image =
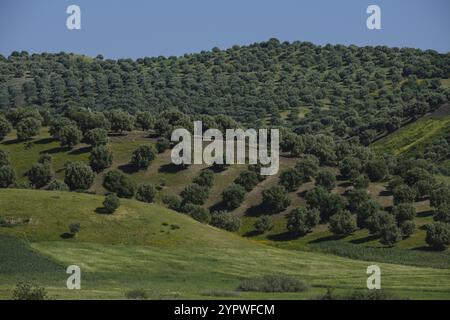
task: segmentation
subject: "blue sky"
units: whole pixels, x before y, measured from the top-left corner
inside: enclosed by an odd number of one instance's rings
[[[266,40],[272,37],[289,41],[309,41],[319,44],[340,44],[406,46],[450,52],[450,1],[446,0],[272,0],[88,0],[0,0],[0,53],[6,56],[15,50],[26,50],[30,52],[72,52],[94,56],[100,53],[109,58],[180,55],[210,49],[214,47],[227,48],[235,44],[243,45]],[[366,26],[366,10],[369,4],[380,5],[382,14],[382,30],[368,30]],[[70,31],[66,27],[66,7],[71,4],[79,5],[81,9],[82,29]]]

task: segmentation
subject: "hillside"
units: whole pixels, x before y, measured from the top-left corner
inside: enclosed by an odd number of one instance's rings
[[[366,278],[365,270],[370,263],[315,253],[282,250],[259,244],[201,224],[187,217],[156,206],[125,200],[120,211],[112,216],[97,214],[94,210],[101,205],[102,197],[73,193],[20,190],[0,190],[1,207],[6,209],[6,215],[32,217],[30,224],[8,228],[0,228],[0,237],[10,234],[29,241],[34,254],[19,241],[2,241],[3,251],[15,247],[28,252],[39,263],[23,267],[21,279],[35,278],[39,269],[38,265],[48,257],[52,259],[54,267],[48,269],[39,280],[55,298],[123,298],[125,291],[137,288],[145,288],[153,298],[211,298],[225,296],[233,298],[308,298],[324,292],[327,286],[336,287],[339,292],[364,287]],[[450,293],[450,286],[446,285],[450,269],[421,268],[381,263],[380,265],[385,275],[383,287],[403,296],[429,298],[446,298]],[[306,281],[314,287],[304,294],[235,293],[239,279],[275,272],[286,274]],[[65,275],[61,270],[61,265],[79,264],[83,271],[83,291],[69,291],[63,288]],[[0,272],[0,296],[6,297],[16,278],[13,270],[7,268],[8,272]],[[81,230],[78,237],[64,240],[60,236],[72,221],[81,221]],[[15,259],[13,255],[5,255],[0,263],[2,270]],[[171,231],[170,224],[178,224],[180,228]]]

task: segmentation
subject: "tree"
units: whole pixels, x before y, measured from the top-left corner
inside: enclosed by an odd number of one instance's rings
[[[344,179],[349,179],[351,175],[354,171],[359,172],[361,171],[361,162],[360,160],[356,158],[351,156],[346,156],[339,164],[339,169],[341,174]]]
[[[113,193],[109,193],[105,198],[103,205],[107,212],[110,214],[114,213],[120,206],[120,199]]]
[[[394,202],[395,205],[403,203],[413,203],[415,199],[416,195],[414,189],[411,188],[406,185],[401,185],[397,187],[393,190]]]
[[[11,124],[2,116],[0,114],[0,142],[11,132],[12,128]]]
[[[74,237],[80,232],[81,228],[81,227],[80,223],[73,223],[69,225],[69,231],[72,235]]]
[[[413,234],[415,230],[416,226],[415,227],[415,222],[411,220],[407,220],[409,221],[405,221],[399,224],[399,227],[403,238],[407,238]]]
[[[81,131],[75,126],[71,125],[69,126],[65,126],[60,129],[59,133],[59,137],[60,145],[63,147],[73,148],[73,146],[77,145],[81,140],[82,135]]]
[[[52,161],[52,157],[51,155],[47,153],[42,153],[44,154],[40,154],[38,161],[38,163],[43,164],[47,164],[51,165]]]
[[[292,168],[288,168],[288,169],[283,170],[280,175],[279,182],[287,191],[292,192],[298,189],[298,188],[301,184],[303,181],[303,177],[299,175],[298,171],[296,169]]]
[[[90,188],[93,183],[95,176],[91,168],[83,163],[81,162],[72,162],[68,161],[65,166],[65,176],[64,181],[70,190],[86,190]]]
[[[396,222],[395,217],[391,214],[387,212],[383,211],[379,211],[367,218],[367,228],[369,229],[370,233],[376,235],[380,235],[383,228],[387,226],[394,225],[396,226]]]
[[[369,161],[366,166],[366,172],[369,178],[372,182],[376,182],[382,180],[388,173],[388,169],[384,160],[382,159],[378,159],[370,161]]]
[[[5,151],[0,149],[0,166],[9,165],[10,165],[9,154]]]
[[[143,168],[147,168],[150,164],[155,158],[156,157],[156,153],[153,147],[151,146],[144,145],[140,146],[133,152],[130,163],[137,167],[141,169]]]
[[[241,185],[236,184],[232,184],[232,185],[225,189],[222,193],[222,202],[224,205],[228,210],[232,210],[240,206],[245,196],[246,191],[245,190]]]
[[[392,213],[395,217],[398,223],[400,224],[403,222],[413,220],[416,215],[416,210],[414,206],[408,203],[401,203],[401,204],[393,206],[392,211]]]
[[[194,183],[189,185],[182,191],[180,195],[181,195],[184,204],[190,203],[196,205],[203,205],[206,201],[209,195],[209,193],[208,188],[199,185]]]
[[[450,228],[448,224],[441,222],[435,222],[426,226],[426,241],[428,245],[434,249],[439,250],[443,250],[447,248],[450,244]]]
[[[361,174],[351,179],[351,183],[352,183],[355,189],[366,189],[369,187],[370,183],[370,181],[368,177],[364,174]]]
[[[100,145],[95,147],[94,147],[91,152],[89,158],[89,163],[93,170],[97,172],[100,172],[107,168],[108,168],[112,165],[113,159],[113,154],[111,150],[105,145]]]
[[[151,184],[146,183],[148,184],[142,184],[138,186],[136,193],[136,199],[140,201],[149,203],[153,202],[156,196],[156,188]]]
[[[351,212],[356,215],[357,221],[357,226],[362,229],[363,228],[368,228],[369,224],[368,219],[382,209],[380,205],[376,200],[372,199],[366,199],[360,203],[355,207],[354,211]]]
[[[113,170],[108,172],[104,175],[103,182],[103,186],[109,191],[113,193],[117,194],[118,197],[123,198],[132,198],[134,195],[136,190],[136,186],[133,180],[128,176],[119,171]]]
[[[86,132],[85,137],[86,142],[92,146],[95,147],[102,145],[106,145],[108,142],[108,134],[106,130],[102,128],[95,128]]]
[[[336,184],[336,178],[334,174],[327,170],[323,170],[318,173],[318,174],[316,178],[316,186],[319,186],[324,188],[329,191],[330,191],[335,188]]]
[[[263,191],[262,194],[263,199],[261,204],[266,208],[274,212],[279,212],[284,210],[290,205],[291,201],[286,190],[283,186],[277,185]]]
[[[405,184],[403,178],[399,176],[393,176],[389,181],[387,186],[387,190],[393,193],[396,188],[400,186]]]
[[[380,242],[384,245],[388,246],[392,246],[396,243],[400,241],[402,238],[402,233],[400,229],[398,228],[396,224],[388,224],[383,226],[382,227],[379,234],[380,238]]]
[[[259,182],[258,174],[253,171],[247,170],[242,172],[241,172],[238,178],[236,178],[235,183],[244,187],[247,192],[251,191]]]
[[[195,178],[194,177],[193,183],[195,183],[201,186],[202,186],[206,187],[210,189],[213,185],[214,181],[214,173],[210,170],[205,170],[201,172],[200,175]]]
[[[210,224],[218,228],[226,230],[230,232],[234,232],[238,231],[241,225],[241,219],[238,217],[229,213],[222,211],[217,212],[217,211],[212,213],[211,218]]]
[[[334,215],[330,219],[329,230],[334,234],[340,236],[346,236],[352,233],[357,229],[357,225],[355,216],[348,211],[344,210]]]
[[[448,203],[442,203],[439,207],[434,210],[434,220],[446,223],[450,223],[450,202]]]
[[[309,181],[312,177],[316,176],[319,166],[319,161],[315,156],[309,155],[303,159],[299,160],[296,164],[295,168],[300,176],[302,177],[303,182],[305,182]]]
[[[63,182],[58,180],[53,180],[47,185],[45,189],[51,191],[69,191],[69,187]]]
[[[344,203],[339,195],[329,193],[329,192],[321,187],[317,187],[307,193],[305,198],[307,203],[310,208],[316,208],[320,213],[322,223],[328,222],[329,218],[333,215],[340,211],[344,208]]]
[[[41,126],[41,122],[37,119],[33,118],[24,118],[24,119],[20,121],[17,125],[16,129],[17,133],[17,136],[19,140],[25,140],[30,139],[30,138],[39,134]]]
[[[287,228],[292,235],[299,236],[303,236],[310,232],[320,221],[320,215],[318,210],[314,209],[307,209],[303,207],[298,207],[290,212],[286,217],[287,219]]]
[[[4,165],[0,167],[0,188],[6,188],[15,183],[16,179],[16,175],[14,170],[12,166],[8,165]]]
[[[445,185],[441,185],[437,187],[431,192],[430,199],[430,203],[432,207],[437,208],[441,205],[446,203],[450,203],[450,187]]]
[[[126,131],[130,131],[133,130],[134,122],[134,120],[132,116],[126,112],[122,110],[112,110],[111,112],[107,113],[107,117],[111,124],[111,130],[114,132],[122,133]]]
[[[27,171],[26,174],[31,184],[38,189],[43,187],[47,185],[52,179],[54,175],[54,173],[50,164],[48,163],[36,163],[36,164],[32,166],[32,168]]]
[[[151,129],[155,120],[150,112],[138,112],[136,115],[136,125],[144,131],[147,131]]]
[[[166,150],[170,148],[170,142],[167,138],[161,137],[157,140],[155,147],[158,152],[158,153],[162,153],[166,151]]]
[[[180,210],[181,206],[181,200],[179,196],[170,194],[168,195],[164,195],[162,198],[162,202],[169,208],[176,211]]]
[[[271,230],[273,227],[273,223],[271,217],[267,215],[263,215],[257,219],[254,224],[255,229],[257,233],[262,234],[266,232]]]
[[[199,205],[195,205],[190,203],[187,207],[188,207],[187,212],[192,218],[200,222],[205,223],[209,223],[211,219],[211,215],[208,209],[205,208]]]

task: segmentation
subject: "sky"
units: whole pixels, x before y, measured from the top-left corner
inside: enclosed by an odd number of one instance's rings
[[[7,56],[13,51],[25,50],[31,53],[66,51],[93,56],[100,54],[107,58],[137,58],[149,56],[176,56],[217,48],[226,49],[236,44],[243,45],[269,40],[272,36],[282,41],[308,41],[321,45],[327,44],[384,45],[399,47],[411,47],[436,50],[445,53],[450,51],[450,0],[221,0],[12,0],[0,0],[0,54]],[[381,30],[369,30],[366,25],[367,16],[366,10],[369,5],[378,5],[381,9]],[[67,15],[66,8],[73,4],[81,8],[81,30],[69,30],[66,26]]]

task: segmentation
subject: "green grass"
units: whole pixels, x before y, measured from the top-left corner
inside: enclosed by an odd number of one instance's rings
[[[96,213],[95,209],[101,205],[103,197],[88,194],[5,189],[0,191],[0,205],[3,215],[26,216],[32,218],[31,224],[9,228],[0,228],[0,234],[13,236],[30,241],[33,250],[56,266],[80,265],[82,272],[82,291],[70,291],[64,288],[67,276],[64,272],[58,273],[58,282],[43,276],[39,284],[48,288],[50,295],[56,298],[95,298],[122,299],[127,291],[143,288],[154,299],[194,298],[209,299],[219,298],[214,292],[234,292],[243,279],[281,273],[309,284],[313,288],[305,293],[277,293],[243,292],[232,299],[269,298],[307,299],[324,293],[328,286],[335,287],[341,292],[364,290],[367,277],[365,268],[373,262],[353,260],[328,254],[282,249],[269,246],[203,225],[185,216],[160,207],[125,199],[117,214],[110,216]],[[450,269],[425,268],[383,263],[377,263],[382,269],[382,286],[404,297],[417,298],[450,298]],[[28,272],[21,272],[19,277],[14,277],[9,273],[0,273],[0,298],[8,298],[15,280],[30,280]],[[81,222],[81,230],[77,237],[65,240],[60,237],[70,222]],[[6,254],[0,265],[10,265],[18,259],[14,254]],[[164,226],[164,222],[180,225],[180,229],[172,230]],[[17,247],[16,242],[7,245],[9,252]],[[212,297],[205,296],[205,292],[213,292]]]

